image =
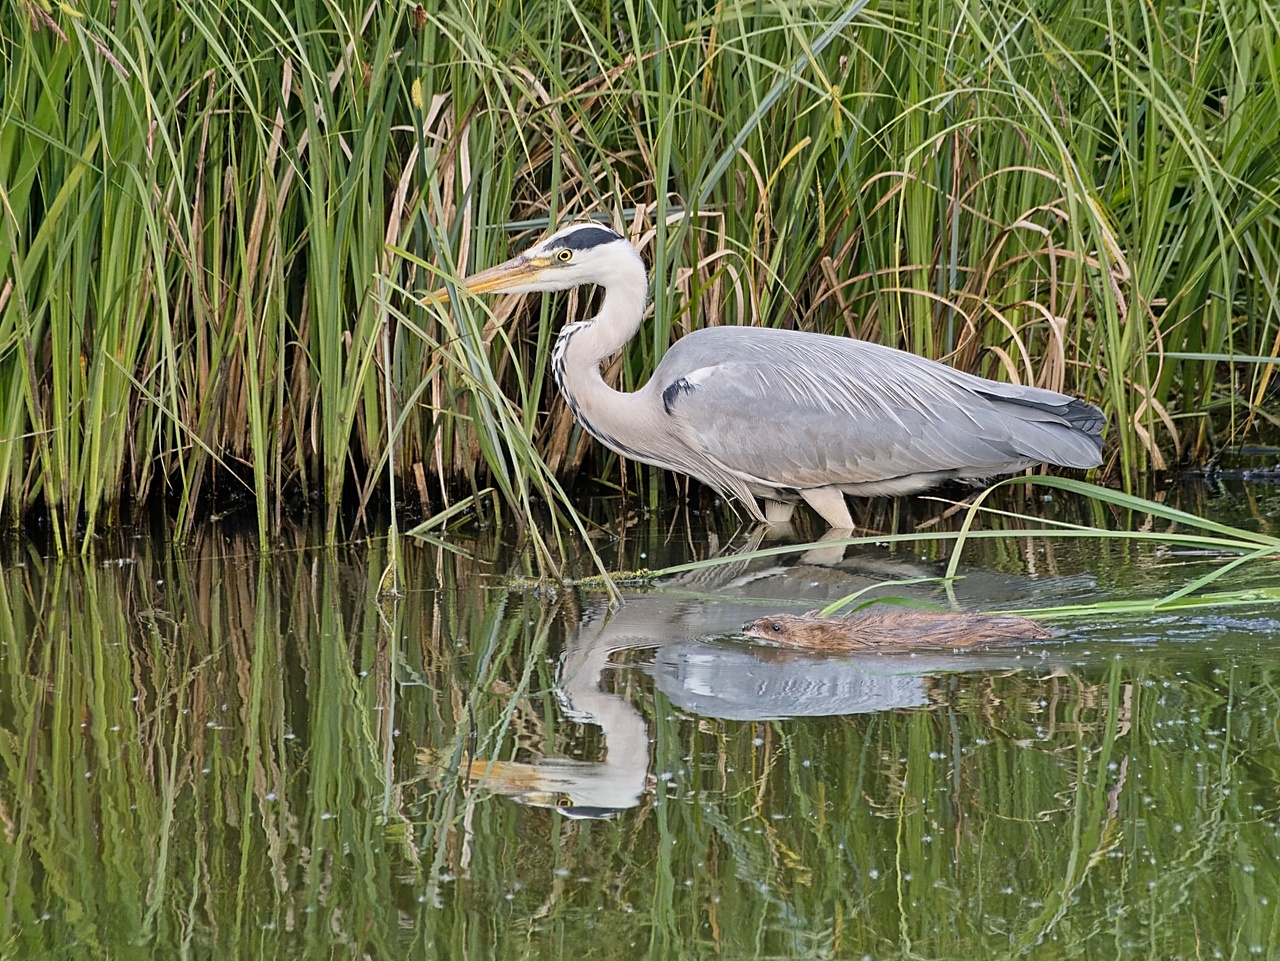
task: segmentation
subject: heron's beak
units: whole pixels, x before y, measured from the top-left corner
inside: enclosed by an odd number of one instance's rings
[[[506,262],[483,270],[464,278],[458,286],[473,294],[497,292],[527,285],[535,281],[548,264],[545,260],[519,256]],[[428,298],[446,304],[450,299],[447,287],[441,287],[432,293]]]

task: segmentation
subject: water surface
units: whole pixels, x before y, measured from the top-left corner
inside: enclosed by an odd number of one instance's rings
[[[214,526],[185,546],[123,538],[91,559],[54,562],[23,546],[5,555],[0,617],[0,954],[6,957],[384,958],[1253,957],[1280,953],[1280,695],[1275,651],[1280,609],[1260,605],[1054,623],[1054,641],[1014,651],[820,659],[752,645],[735,633],[743,621],[772,611],[809,609],[864,587],[942,574],[948,544],[836,549],[740,562],[664,580],[613,610],[601,592],[532,589],[536,563],[517,529],[470,525],[434,545],[405,544],[403,597],[384,594],[385,536],[325,550],[301,531],[264,558],[245,539]],[[974,609],[1024,608],[1164,595],[1230,558],[1152,542],[1063,542],[1030,536],[969,544],[952,594],[932,582],[872,591]],[[657,512],[607,497],[587,504],[595,546],[613,569],[655,568],[751,546],[728,512],[675,505]],[[1280,491],[1240,484],[1217,493],[1191,483],[1164,494],[1184,509],[1273,534],[1280,521]],[[1002,502],[1006,508],[1117,528],[1166,530],[1169,522],[1022,491]],[[886,533],[911,529],[942,507],[926,501],[877,501],[860,507],[859,523]],[[1274,563],[1237,569],[1221,587],[1276,586]],[[565,563],[590,573],[580,550]],[[955,529],[956,516],[926,530]]]

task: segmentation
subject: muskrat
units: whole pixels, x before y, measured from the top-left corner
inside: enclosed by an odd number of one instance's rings
[[[879,606],[858,611],[845,617],[820,617],[816,611],[801,615],[775,614],[746,623],[742,630],[749,636],[763,639],[786,648],[826,653],[889,651],[908,649],[963,650],[1015,645],[1050,638],[1052,634],[1028,618],[1012,614],[990,614],[935,611],[886,606]]]

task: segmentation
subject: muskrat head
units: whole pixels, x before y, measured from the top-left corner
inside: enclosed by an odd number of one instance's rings
[[[789,615],[775,615],[757,619],[743,624],[743,634],[765,640],[777,641],[789,635],[794,629],[799,618]]]

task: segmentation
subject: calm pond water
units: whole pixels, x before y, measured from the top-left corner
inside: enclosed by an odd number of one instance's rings
[[[939,541],[767,557],[666,579],[612,612],[599,592],[529,590],[535,560],[514,528],[463,528],[441,545],[405,544],[403,597],[381,597],[386,538],[325,550],[301,532],[268,558],[216,524],[185,546],[129,538],[85,561],[52,562],[29,548],[7,548],[0,608],[0,956],[16,958],[595,958],[1274,957],[1280,954],[1280,608],[1245,605],[1185,613],[1056,621],[1054,641],[1009,652],[821,659],[754,646],[733,634],[744,620],[777,610],[804,610],[875,583],[941,575],[949,548]],[[1022,539],[969,544],[954,598],[965,609],[1021,608],[1164,595],[1229,558],[1153,542]],[[612,569],[656,568],[747,546],[724,511],[645,511],[611,498],[587,503],[595,545]],[[1191,481],[1166,492],[1169,503],[1258,531],[1280,529],[1280,490],[1237,483],[1216,496]],[[1043,494],[1012,493],[1003,506],[1064,520],[1165,532],[1169,522]],[[909,530],[942,506],[919,500],[865,504],[858,521],[878,531]],[[1239,567],[1214,589],[1278,585],[1274,561]],[[929,583],[877,590],[947,603],[943,588]]]

